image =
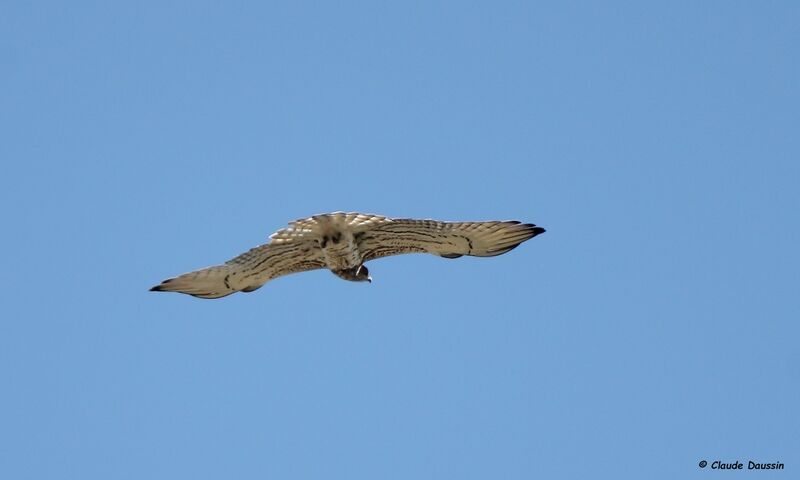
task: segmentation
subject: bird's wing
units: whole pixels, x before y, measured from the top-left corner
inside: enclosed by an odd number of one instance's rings
[[[357,236],[359,249],[365,261],[392,255],[408,253],[429,253],[448,258],[457,258],[464,255],[488,257],[505,253],[546,230],[533,224],[524,224],[517,221],[456,222],[444,222],[432,220],[392,219],[366,229]]]
[[[166,280],[151,289],[153,291],[173,291],[187,294],[202,298],[220,298],[239,291],[250,292],[259,288],[268,281],[283,275],[317,269],[325,267],[325,262],[321,252],[313,239],[297,235],[290,240],[278,239],[254,248],[232,259],[221,265],[213,266],[191,272]]]

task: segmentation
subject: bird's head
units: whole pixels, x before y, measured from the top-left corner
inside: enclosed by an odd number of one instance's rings
[[[371,283],[372,279],[366,266],[362,265],[356,269],[355,276],[355,281],[366,281]]]
[[[369,272],[366,266],[362,265],[354,268],[339,270],[331,270],[334,274],[345,280],[351,281],[360,282],[364,281],[371,282],[371,277],[369,276]]]

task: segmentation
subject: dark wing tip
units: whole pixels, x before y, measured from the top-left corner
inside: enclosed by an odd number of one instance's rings
[[[528,236],[527,236],[526,240],[534,237],[547,231],[543,228],[531,223],[527,223],[519,225],[522,229]]]
[[[175,278],[171,278],[163,281],[158,285],[155,286],[148,290],[151,291],[168,291],[165,287],[165,285],[173,281],[174,279]]]

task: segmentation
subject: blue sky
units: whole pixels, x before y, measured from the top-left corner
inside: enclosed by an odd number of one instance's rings
[[[18,479],[353,478],[700,478],[714,474],[697,466],[700,460],[785,462],[784,479],[800,467],[799,255],[800,109],[798,58],[800,7],[793,2],[327,2],[166,2],[6,2],[0,9],[0,106],[4,264],[0,334],[0,477]],[[549,231],[502,257],[449,259],[410,255],[371,262],[372,285],[343,282],[324,270],[281,278],[254,293],[212,301],[146,291],[164,278],[232,258],[295,218],[336,210],[451,220],[515,219],[540,224]]]

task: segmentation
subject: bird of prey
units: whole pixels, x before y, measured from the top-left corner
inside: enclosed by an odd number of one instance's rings
[[[546,230],[533,224],[514,221],[446,222],[432,220],[396,219],[370,214],[335,212],[297,220],[270,236],[270,241],[252,249],[222,264],[187,273],[164,281],[150,291],[171,291],[209,299],[224,297],[236,292],[252,292],[271,280],[283,275],[323,268],[327,268],[340,278],[351,281],[371,281],[365,262],[387,256],[409,253],[428,253],[451,259],[465,255],[487,257],[503,254]]]

